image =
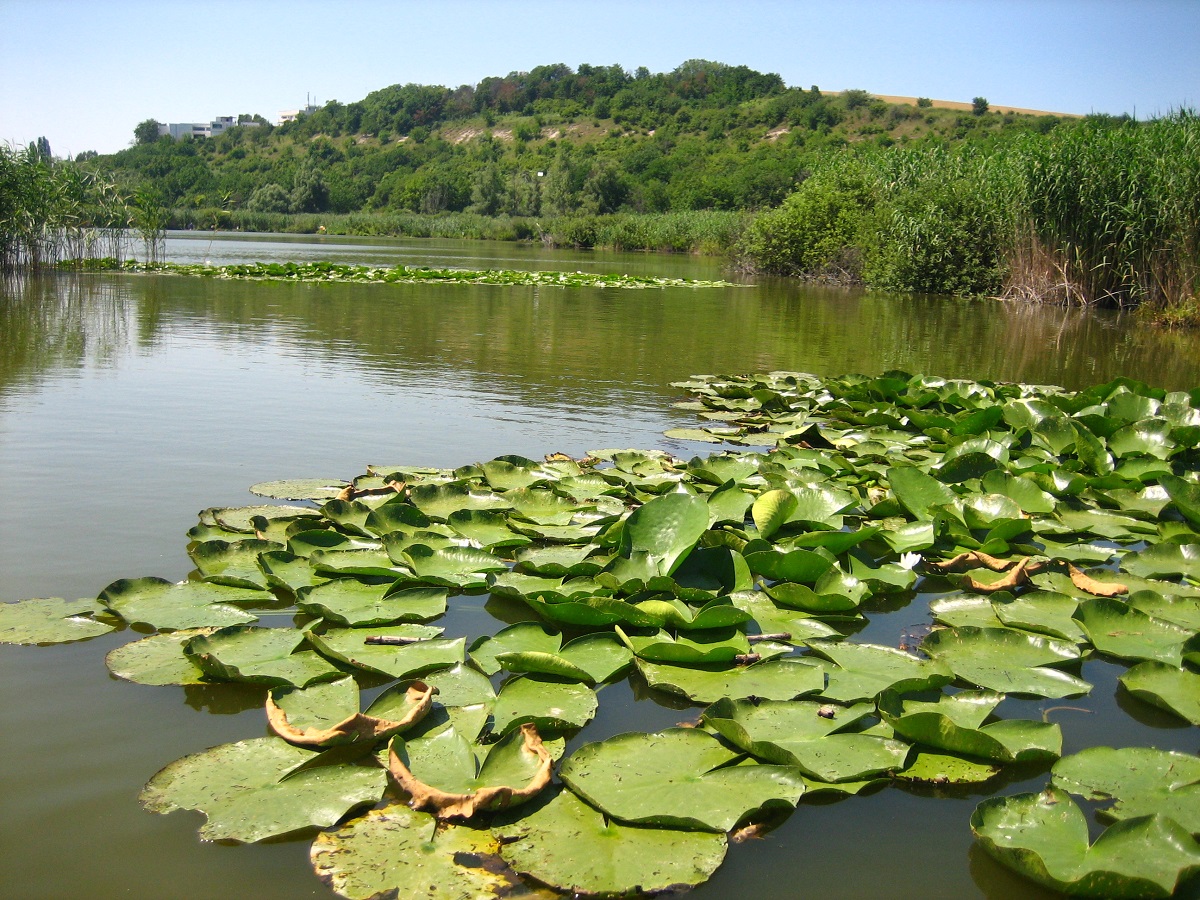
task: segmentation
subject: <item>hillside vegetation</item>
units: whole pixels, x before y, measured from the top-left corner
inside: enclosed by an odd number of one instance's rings
[[[986,112],[982,114],[883,102],[860,90],[829,96],[816,89],[788,88],[777,75],[695,59],[664,75],[609,67],[550,65],[454,89],[414,84],[390,86],[352,103],[331,102],[314,113],[279,127],[237,128],[211,140],[151,140],[100,161],[114,172],[153,184],[170,207],[197,210],[269,213],[467,213],[523,217],[759,209],[777,205],[802,181],[814,161],[850,145],[894,146],[965,141],[988,145],[1027,130],[1050,131],[1060,119]]]

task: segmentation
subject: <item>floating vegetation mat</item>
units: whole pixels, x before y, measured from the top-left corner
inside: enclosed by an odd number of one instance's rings
[[[552,286],[630,288],[636,289],[674,287],[734,287],[734,283],[679,278],[572,272],[503,270],[498,269],[480,270],[398,266],[378,267],[320,262],[292,263],[260,263],[216,266],[193,264],[123,261],[110,258],[65,261],[59,268],[81,268],[92,271],[148,272],[226,279],[287,281],[319,283],[404,284],[409,283],[445,283],[520,286]]]
[[[1054,889],[1085,896],[1168,896],[1200,869],[1200,757],[1152,749],[1093,747],[1063,758],[1060,725],[998,715],[1005,697],[1072,698],[1091,692],[1080,662],[1097,656],[1126,667],[1121,689],[1192,727],[1200,723],[1200,391],[1167,393],[1124,378],[1077,394],[1051,387],[951,380],[890,372],[875,378],[788,374],[696,378],[680,384],[701,424],[670,436],[737,447],[686,461],[661,451],[595,450],[583,459],[502,457],[452,470],[381,464],[352,480],[312,479],[256,484],[251,491],[281,504],[205,510],[187,537],[196,572],[183,584],[146,577],[113,582],[93,600],[30,599],[0,606],[0,640],[28,644],[82,639],[121,624],[155,632],[111,651],[107,666],[121,679],[147,684],[258,683],[272,735],[207,749],[176,761],[151,778],[140,799],[150,811],[202,810],[202,839],[252,842],[295,833],[312,837],[313,868],[341,896],[482,896],[550,890],[587,895],[647,894],[704,882],[741,836],[766,832],[808,797],[845,798],[892,784],[921,783],[995,792],[1008,780],[1046,773],[1045,791],[984,800],[969,823],[984,850],[1024,876]],[[596,714],[605,686],[627,678],[676,707],[696,707],[693,726],[627,733],[564,750]],[[446,637],[436,622],[460,596],[489,593],[528,618],[486,636]],[[934,595],[929,633],[896,648],[851,639],[874,611],[901,609],[919,595]],[[1100,802],[1106,828],[1095,842],[1073,796]],[[262,612],[293,614],[294,628],[255,624]]]

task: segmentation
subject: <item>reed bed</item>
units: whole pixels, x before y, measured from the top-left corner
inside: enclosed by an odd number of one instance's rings
[[[747,231],[740,249],[748,267],[812,278],[856,281],[888,289],[957,294],[985,294],[1086,305],[1140,306],[1158,315],[1200,305],[1200,117],[1190,110],[1147,122],[1091,119],[1058,127],[1048,135],[1028,133],[986,152],[977,148],[872,149],[828,158],[780,208],[761,215]]]
[[[144,243],[146,257],[155,261],[161,252],[166,219],[161,206],[152,194],[124,192],[114,183],[73,163],[46,158],[32,145],[26,149],[0,145],[0,271],[10,272],[56,265],[68,260],[102,256],[120,260],[129,254],[139,239]]]

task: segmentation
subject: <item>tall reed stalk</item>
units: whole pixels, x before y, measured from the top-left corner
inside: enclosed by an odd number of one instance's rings
[[[120,259],[130,251],[132,226],[148,226],[147,254],[151,254],[150,240],[154,242],[155,256],[161,247],[164,219],[160,206],[156,214],[153,202],[139,204],[117,185],[73,163],[45,158],[35,147],[21,148],[0,145],[0,270],[8,272],[57,264],[66,260],[101,256]]]

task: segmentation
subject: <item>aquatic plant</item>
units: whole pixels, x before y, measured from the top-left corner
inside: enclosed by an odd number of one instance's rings
[[[824,378],[795,372],[695,378],[678,384],[700,424],[666,433],[673,442],[721,441],[728,449],[687,460],[662,451],[594,450],[584,459],[503,457],[450,470],[378,463],[353,480],[318,478],[255,484],[253,493],[282,503],[205,510],[187,536],[196,571],[180,585],[153,578],[119,579],[90,601],[33,599],[0,605],[0,641],[35,643],[85,639],[109,627],[153,630],[108,654],[110,672],[139,684],[259,684],[270,733],[184,756],[151,778],[140,799],[154,813],[196,808],[206,815],[202,838],[247,842],[318,831],[310,855],[315,871],[342,897],[453,890],[483,896],[534,884],[590,896],[648,893],[704,882],[731,850],[731,836],[768,831],[808,797],[845,798],[892,784],[987,785],[1048,772],[1046,791],[984,800],[970,822],[981,847],[1009,868],[1050,887],[1086,896],[1167,896],[1200,869],[1195,810],[1200,759],[1184,753],[1095,747],[1064,757],[1060,725],[997,715],[1005,697],[1075,698],[1093,691],[1079,664],[1092,655],[1126,666],[1126,689],[1190,725],[1200,724],[1194,700],[1200,644],[1200,391],[1170,393],[1124,378],[1083,391],[891,373]],[[627,677],[666,702],[700,708],[692,727],[627,733],[566,749],[604,703],[604,687]],[[875,608],[910,605],[919,594],[939,593],[919,652],[852,639]],[[488,593],[518,622],[482,635],[448,636],[436,622],[459,596]],[[1095,843],[1069,793],[1114,801],[1100,812],[1112,824]],[[261,614],[291,613],[294,627],[255,624]]]
[[[763,214],[748,231],[741,250],[761,270],[828,278],[828,260],[861,258],[861,267],[838,267],[841,278],[887,289],[960,294],[986,294],[1078,304],[1142,305],[1169,316],[1171,309],[1194,308],[1200,280],[1200,116],[1185,110],[1143,123],[1086,120],[1058,127],[1048,135],[1027,133],[994,148],[964,147],[872,148],[819,161],[810,178],[780,209]],[[826,213],[798,217],[788,211],[811,207],[821,197]],[[836,191],[846,172],[854,173],[859,189]]]
[[[54,160],[32,148],[20,149],[0,145],[0,271],[9,272],[21,268],[37,268],[76,258],[102,255],[119,260],[129,252],[131,241],[129,229],[135,225],[142,229],[148,255],[153,259],[162,247],[164,212],[150,195],[131,196],[106,179],[71,162]]]
[[[154,272],[167,274],[243,280],[278,280],[312,282],[347,282],[373,284],[430,283],[631,288],[676,287],[733,287],[729,282],[650,276],[637,276],[579,272],[504,270],[476,270],[403,266],[379,267],[321,262],[297,263],[260,263],[217,266],[130,260],[123,262],[109,258],[64,261],[63,266],[95,271]]]

